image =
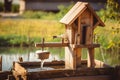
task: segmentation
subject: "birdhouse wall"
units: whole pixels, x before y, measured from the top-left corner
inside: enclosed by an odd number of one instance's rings
[[[68,37],[68,42],[72,44],[74,43],[74,34],[75,36],[74,31],[72,25],[66,25],[66,33]]]
[[[74,44],[78,44],[78,45],[82,44],[83,45],[88,44],[92,44],[93,42],[92,43],[93,39],[93,28],[94,30],[93,23],[94,25],[93,20],[94,22],[93,17],[93,15],[90,10],[86,9],[71,25],[66,25],[66,31],[68,38],[69,43]]]
[[[93,16],[91,12],[87,9],[81,14],[81,23],[80,21],[81,25],[81,44],[92,44],[92,43],[93,39],[92,41],[93,29]]]

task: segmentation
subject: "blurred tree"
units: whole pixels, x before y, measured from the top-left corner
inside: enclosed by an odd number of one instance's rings
[[[7,12],[11,12],[12,8],[12,0],[4,0],[4,11]]]

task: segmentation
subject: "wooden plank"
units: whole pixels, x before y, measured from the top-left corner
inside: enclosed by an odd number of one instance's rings
[[[70,12],[66,12],[68,13],[59,21],[62,23],[66,24],[67,23],[68,24],[70,22],[66,19],[71,16],[76,9],[82,4],[81,2],[77,2],[69,11]]]
[[[77,7],[76,8],[72,8],[65,16],[66,17],[62,17],[64,18],[60,20],[60,22],[65,24],[70,25],[74,22],[72,21],[76,21],[74,20],[87,8],[86,5],[87,4],[89,3],[87,3],[79,2],[74,5],[76,6],[77,4]],[[73,7],[74,7],[74,6],[73,5]]]
[[[68,45],[68,43],[55,42],[45,42],[44,44],[42,43],[35,43],[35,47],[67,47]]]
[[[93,15],[96,17],[100,24],[99,25],[99,26],[103,26],[104,28],[105,25],[102,21],[97,15],[91,6],[88,4],[87,6]]]
[[[67,30],[66,30],[69,42],[70,43],[72,44],[73,42],[73,37],[72,39],[73,35],[72,36],[73,32],[72,34],[73,29],[72,31],[72,25],[68,25],[67,28]]]
[[[88,77],[86,76],[91,76],[106,75],[110,75],[111,76],[113,72],[114,69],[112,68],[82,68],[78,70],[61,69],[57,70],[50,70],[44,71],[34,72],[30,72],[27,76],[28,80],[32,80],[31,79],[33,80],[46,79],[58,78],[67,77],[70,78],[68,77],[73,77],[74,76],[75,77],[84,76]]]
[[[75,44],[76,42],[75,33],[76,35],[76,29],[77,27],[74,22],[72,25],[72,35],[73,43],[71,44]]]
[[[85,42],[86,46],[88,44],[92,44],[92,27],[87,27],[86,36],[86,44]]]
[[[76,59],[74,58],[76,58],[74,53],[71,47],[65,47],[65,68],[68,69],[75,69],[76,68],[76,64],[75,66],[76,63],[75,64],[76,61]]]
[[[14,76],[12,75],[8,75],[8,80],[16,80]]]
[[[77,39],[78,37],[77,44],[80,45],[81,35],[81,16],[79,16],[78,19],[78,35]]]
[[[51,62],[44,62],[44,66],[56,66],[65,65],[65,62],[63,61],[53,61]],[[24,67],[39,66],[40,66],[41,62],[19,62],[20,65]]]
[[[71,19],[71,21],[67,24],[70,25],[74,22],[72,21],[76,21],[74,20],[83,13],[87,8],[85,3],[83,3],[72,13],[75,13],[71,15],[66,19],[69,20],[70,20],[71,17],[73,17],[73,19]]]
[[[94,54],[94,48],[88,48],[88,67],[93,67],[94,68],[96,64],[95,65],[95,61],[94,57],[95,59]]]
[[[89,44],[85,45],[75,45],[76,48],[93,48],[100,47],[100,44]]]
[[[86,44],[93,44],[93,25],[92,27],[93,23],[93,16],[91,12],[89,11],[91,10],[86,11],[90,14],[88,14],[89,16],[89,27],[87,27],[87,33],[86,40]]]
[[[76,67],[79,67],[81,64],[81,59],[82,55],[81,57],[82,49],[83,48],[77,48],[76,51]]]
[[[118,80],[120,80],[120,65],[118,66],[116,66],[114,72],[113,79]]]
[[[14,69],[18,74],[19,75],[26,75],[27,73],[26,69],[19,64],[20,63],[14,62],[13,67],[14,65]]]
[[[109,75],[102,75],[98,76],[84,76],[74,77],[70,77],[58,78],[57,78],[51,80],[111,80],[111,76]]]
[[[33,61],[31,62],[17,62],[23,67],[29,67],[36,66],[40,66],[41,61],[40,63],[40,61],[35,62],[37,61]],[[65,65],[65,61],[55,61],[57,60],[49,62],[44,62],[44,66],[56,66]],[[81,64],[87,64],[87,60],[81,60]]]
[[[0,71],[2,71],[2,56],[0,56]]]
[[[12,72],[8,71],[0,71],[0,80],[5,80],[9,77],[7,76],[12,74]]]

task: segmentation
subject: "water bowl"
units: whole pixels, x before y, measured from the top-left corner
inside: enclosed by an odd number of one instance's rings
[[[43,59],[48,59],[50,54],[50,52],[48,51],[36,51],[37,55],[38,55],[38,59],[45,60]]]
[[[38,59],[42,60],[41,61],[41,69],[43,69],[44,60],[49,58],[50,52],[46,51],[38,51],[40,50],[36,51],[37,55],[38,55]]]

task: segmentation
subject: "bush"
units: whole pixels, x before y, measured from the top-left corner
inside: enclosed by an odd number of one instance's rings
[[[0,11],[1,13],[4,9],[4,5],[1,1],[0,3]]]
[[[12,4],[12,12],[14,13],[15,12],[19,12],[19,5],[17,4]]]
[[[116,3],[114,0],[107,0],[106,9],[103,9],[97,12],[99,16],[100,16],[103,21],[106,21],[107,19],[118,20],[119,20],[120,16],[120,8],[118,7],[120,7],[117,1]]]
[[[69,10],[73,5],[73,2],[72,4],[67,7],[66,7],[62,5],[58,6],[58,7],[60,11],[57,13],[50,12],[38,11],[26,11],[21,15],[23,18],[27,18],[31,19],[29,18],[36,19],[40,19],[53,20],[60,20]]]
[[[6,46],[22,46],[20,47],[25,46],[32,46],[34,43],[35,42],[30,39],[28,40],[26,36],[22,36],[12,35],[7,35],[5,36],[0,36],[0,46],[3,46],[1,47]]]

